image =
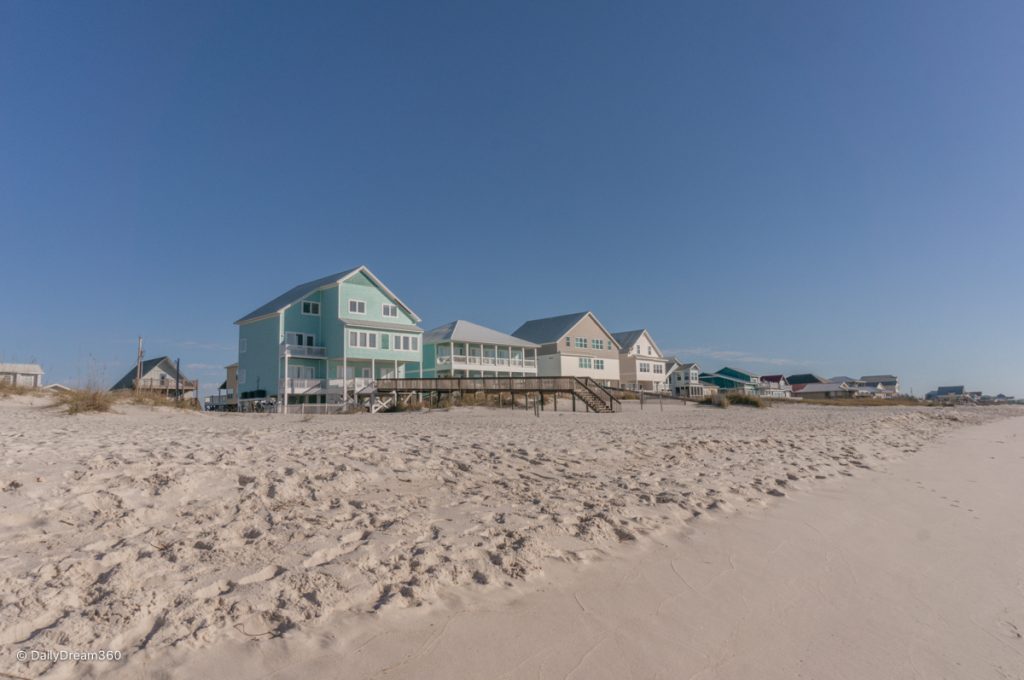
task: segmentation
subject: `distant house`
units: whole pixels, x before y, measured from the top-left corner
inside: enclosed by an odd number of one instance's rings
[[[821,399],[852,398],[856,396],[857,390],[846,383],[829,383],[809,383],[797,385],[793,387],[793,396],[808,399]]]
[[[857,382],[856,379],[849,376],[839,375],[841,376],[834,376],[830,378],[824,382],[835,383],[843,383],[852,384]]]
[[[701,399],[707,396],[708,387],[700,381],[700,366],[695,363],[683,363],[673,358],[670,362],[668,367],[669,375],[668,383],[670,392],[675,396],[697,399]]]
[[[787,382],[792,386],[819,383],[823,383],[834,382],[811,373],[806,373],[804,374],[796,374],[787,376]]]
[[[537,375],[537,352],[541,345],[464,320],[456,320],[424,333],[422,373],[416,377],[434,378],[445,377],[520,377]]]
[[[760,376],[759,395],[768,398],[790,398],[792,395],[792,389],[786,377],[781,374],[775,374]]]
[[[668,369],[671,359],[665,358],[645,328],[631,331],[614,333],[613,336],[620,347],[619,356],[620,384],[624,388],[637,390],[658,391],[668,390]]]
[[[862,385],[876,387],[880,385],[881,395],[886,398],[894,398],[900,394],[900,383],[897,376],[888,374],[881,374],[877,375],[866,375],[861,377],[856,383]]]
[[[760,384],[760,376],[747,371],[726,366],[715,373],[700,373],[701,382],[718,387],[721,393],[740,392],[746,394],[757,394]]]
[[[954,400],[962,399],[967,397],[966,390],[962,384],[957,386],[940,386],[935,390],[927,393],[925,397],[928,400]]]
[[[43,378],[44,372],[39,364],[1,363],[0,366],[0,384],[6,384],[31,388],[38,388],[43,386]]]
[[[205,402],[205,408],[208,410],[236,410],[238,405],[237,377],[238,371],[238,363],[232,363],[225,367],[226,373],[226,379],[218,387],[217,393],[206,397]]]
[[[135,367],[128,371],[123,378],[113,385],[111,391],[124,390],[137,390],[160,394],[172,398],[196,398],[198,391],[198,383],[177,372],[175,363],[170,357],[165,356],[143,361],[141,367],[141,378],[137,378],[137,368]]]
[[[539,376],[573,376],[590,378],[606,386],[617,385],[620,380],[619,353],[621,347],[593,313],[588,311],[527,321],[512,333],[513,337],[521,338],[541,346],[537,353],[537,368]]]

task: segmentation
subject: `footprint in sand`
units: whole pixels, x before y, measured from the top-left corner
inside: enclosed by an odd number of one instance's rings
[[[285,571],[285,569],[277,565],[268,565],[262,569],[238,580],[238,585],[245,585],[267,581],[272,579]]]
[[[207,586],[196,591],[194,596],[198,599],[207,599],[219,596],[230,592],[235,587],[231,581],[224,579],[215,582]]]

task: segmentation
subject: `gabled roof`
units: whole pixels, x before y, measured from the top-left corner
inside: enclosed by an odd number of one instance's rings
[[[772,382],[781,383],[785,381],[787,382],[785,376],[781,374],[770,375],[760,376],[760,380],[763,382]]]
[[[0,363],[0,373],[15,373],[25,375],[43,375],[43,371],[40,365],[36,364],[2,363]]]
[[[623,350],[627,352],[636,344],[645,333],[656,351],[659,357],[664,358],[660,349],[654,341],[647,329],[640,329],[630,331],[615,333],[612,334],[613,337]]]
[[[576,313],[527,321],[511,334],[514,336],[525,339],[541,345],[545,344],[556,343],[570,330],[586,317],[590,316],[594,321],[619,349],[621,348],[614,336],[604,327],[591,311]]]
[[[828,382],[833,383],[846,383],[857,382],[854,378],[847,376],[835,376],[828,379]]]
[[[796,374],[787,376],[787,380],[791,385],[817,383],[828,383],[825,379],[815,374],[808,373],[806,374]]]
[[[340,283],[358,273],[362,272],[390,298],[401,307],[418,323],[421,319],[377,278],[364,264],[360,266],[298,285],[256,309],[234,323],[239,324],[276,314],[315,291]]]
[[[464,320],[455,320],[431,330],[425,333],[422,340],[424,344],[434,344],[440,342],[466,342],[532,348],[536,348],[540,346],[531,341],[516,337]]]
[[[759,375],[742,369],[728,366],[723,366],[716,374],[732,377],[729,372],[742,375],[749,376],[751,380],[755,381],[759,380]]]
[[[875,384],[875,383],[898,382],[897,376],[886,374],[879,375],[874,375],[862,376],[859,380],[863,382]]]
[[[167,374],[174,378],[178,376],[174,362],[167,356],[144,360],[142,364],[142,375],[144,377],[152,370],[159,365]],[[136,369],[134,367],[112,387],[111,390],[126,389],[132,389],[134,380],[136,376]],[[186,381],[187,379],[184,374],[180,374],[181,381]]]

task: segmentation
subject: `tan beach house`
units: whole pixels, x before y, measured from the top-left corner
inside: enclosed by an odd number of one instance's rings
[[[619,356],[620,386],[627,389],[650,391],[668,391],[668,370],[672,360],[664,356],[645,328],[631,331],[614,333],[613,337],[620,346]]]
[[[588,377],[606,386],[616,386],[620,379],[619,353],[621,348],[613,336],[600,322],[592,312],[582,312],[527,321],[510,335],[540,345],[537,351],[537,371],[539,376],[565,376]]]

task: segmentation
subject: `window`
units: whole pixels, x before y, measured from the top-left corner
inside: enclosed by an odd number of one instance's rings
[[[571,336],[566,336],[565,339],[565,347],[569,348],[572,344],[572,340]]]
[[[640,372],[645,373],[650,372],[650,364],[645,362],[639,362],[638,367]]]
[[[661,364],[657,363],[653,365],[654,373],[657,374],[664,374],[664,366]]]
[[[377,333],[369,333],[362,331],[350,331],[349,338],[349,344],[351,347],[362,348],[376,348],[377,344]]]
[[[402,344],[403,342],[402,348],[405,352],[410,350],[410,337],[408,336],[402,336]]]
[[[236,382],[241,385],[246,383],[246,369],[241,368],[237,370],[236,378]]]
[[[315,337],[310,334],[287,332],[286,335],[286,344],[304,346],[315,346]]]
[[[245,353],[247,350],[247,339],[242,337],[239,341],[239,353]]]
[[[312,301],[302,301],[302,314],[307,315],[312,315],[319,316],[320,312],[320,303]]]
[[[591,346],[593,349],[604,350],[604,343],[603,339],[591,339]]]
[[[385,333],[381,335],[381,349],[389,349],[389,345],[390,335]]]
[[[349,312],[353,314],[360,314],[362,315],[366,313],[366,305],[365,301],[350,299],[349,302]]]
[[[382,304],[382,315],[385,317],[398,318],[398,306],[391,304]]]
[[[592,368],[592,359],[588,357],[578,357],[578,367],[582,369],[588,369]]]
[[[597,370],[604,370],[605,364],[604,359],[593,359],[593,368]]]
[[[587,338],[575,338],[575,347],[581,349],[587,349]]]
[[[412,344],[412,351],[418,351],[418,337],[413,336],[411,340]]]
[[[288,377],[291,379],[314,379],[315,375],[314,374],[315,372],[313,366],[290,365],[288,369]]]
[[[650,345],[647,347],[648,353],[647,351],[648,355],[653,356],[653,351]]]

